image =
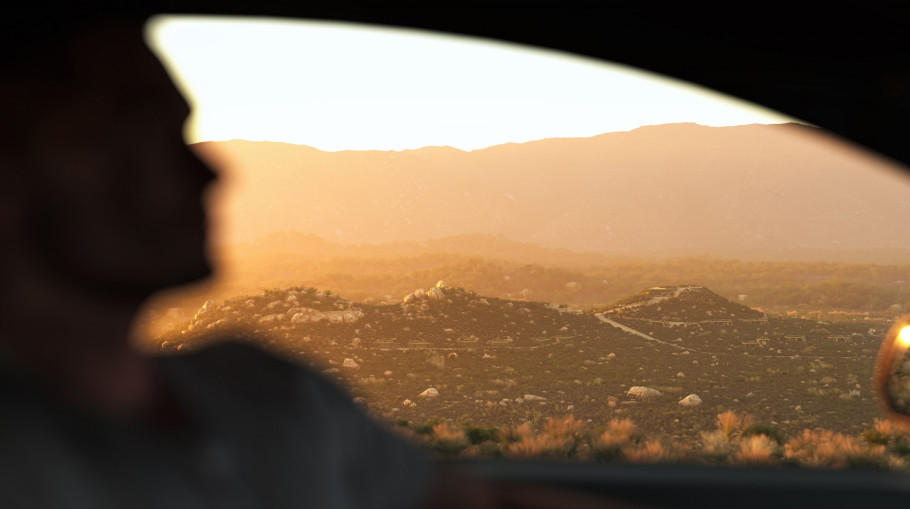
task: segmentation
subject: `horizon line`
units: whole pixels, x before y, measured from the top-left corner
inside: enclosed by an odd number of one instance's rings
[[[642,125],[626,130],[608,131],[587,136],[555,136],[523,141],[508,141],[471,149],[466,149],[449,145],[426,145],[418,147],[398,149],[384,148],[349,148],[332,150],[320,148],[316,146],[288,141],[268,140],[262,140],[243,138],[210,139],[190,142],[186,145],[196,145],[204,143],[219,143],[240,141],[255,143],[272,143],[305,147],[328,153],[351,152],[405,152],[432,148],[443,149],[449,149],[469,153],[507,145],[520,145],[551,140],[561,140],[590,139],[605,135],[632,132],[644,128],[689,125],[708,128],[733,128],[751,126],[771,126],[798,125],[818,129],[822,129],[817,126],[809,123],[793,120],[785,122],[765,123],[756,122],[745,124],[715,126],[707,125],[696,122],[672,122],[660,124],[650,124]]]

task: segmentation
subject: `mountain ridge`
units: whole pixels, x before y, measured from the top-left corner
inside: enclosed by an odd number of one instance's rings
[[[620,254],[656,253],[666,256],[711,254],[723,257],[781,259],[793,252],[880,249],[910,249],[910,241],[901,231],[902,220],[910,214],[910,181],[889,162],[820,134],[817,128],[796,124],[709,127],[692,124],[665,124],[583,138],[554,138],[518,144],[505,144],[469,152],[436,147],[406,151],[359,151],[325,152],[310,147],[266,142],[208,142],[193,146],[201,155],[226,172],[213,212],[222,229],[215,236],[218,244],[245,243],[272,231],[300,231],[345,244],[375,244],[400,241],[418,241],[463,234],[497,234],[514,240],[575,251]]]

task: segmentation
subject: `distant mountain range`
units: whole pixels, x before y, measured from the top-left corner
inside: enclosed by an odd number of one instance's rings
[[[904,222],[910,215],[910,176],[886,160],[843,144],[814,128],[797,124],[708,127],[695,124],[666,124],[584,138],[562,138],[496,146],[467,152],[447,147],[429,147],[415,150],[325,152],[309,147],[280,143],[243,141],[207,142],[194,145],[198,153],[222,170],[223,178],[214,203],[216,224],[222,225],[217,241],[224,244],[246,243],[276,232],[312,233],[337,244],[374,244],[415,241],[469,234],[490,234],[525,243],[580,252],[669,257],[701,254],[744,259],[821,259],[896,263],[910,246]]]

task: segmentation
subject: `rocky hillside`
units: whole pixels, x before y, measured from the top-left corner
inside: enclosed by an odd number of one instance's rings
[[[870,383],[873,361],[880,339],[873,324],[830,324],[765,315],[719,298],[705,288],[682,287],[655,289],[625,300],[625,313],[664,318],[655,311],[680,319],[725,317],[688,326],[622,317],[619,313],[595,314],[575,312],[541,303],[490,298],[440,282],[387,302],[355,303],[328,292],[306,287],[276,289],[219,303],[207,301],[188,325],[159,337],[160,351],[176,355],[231,336],[254,342],[291,361],[312,367],[346,388],[376,415],[421,423],[434,419],[450,419],[488,426],[510,425],[570,414],[596,425],[618,417],[630,417],[649,435],[697,445],[702,430],[713,430],[717,413],[727,409],[750,414],[758,421],[778,426],[786,436],[817,425],[852,434],[869,427],[878,414]]]
[[[646,289],[638,294],[622,300],[604,312],[617,317],[669,322],[680,325],[736,319],[743,320],[758,320],[767,319],[764,313],[724,298],[701,286],[663,286]]]
[[[514,301],[483,297],[460,288],[453,288],[441,281],[428,289],[419,289],[401,298],[399,303],[378,303],[371,299],[363,303],[355,303],[325,291],[303,287],[266,291],[257,295],[232,299],[221,305],[209,300],[199,309],[194,318],[183,330],[167,335],[165,350],[184,343],[188,349],[213,334],[242,330],[246,334],[268,337],[271,342],[285,345],[304,343],[334,346],[340,344],[379,348],[426,347],[473,348],[478,347],[535,347],[567,335],[575,335],[602,328],[594,316],[568,312],[543,303]]]

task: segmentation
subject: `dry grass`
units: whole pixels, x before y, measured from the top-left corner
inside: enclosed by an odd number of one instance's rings
[[[802,466],[818,468],[844,468],[849,467],[872,468],[887,468],[893,462],[889,461],[887,448],[883,445],[869,443],[857,437],[852,437],[827,430],[804,430],[799,437],[789,440],[784,447],[784,458]]]
[[[588,423],[570,416],[548,418],[536,429],[534,424],[527,422],[514,427],[480,428],[443,421],[418,426],[410,423],[400,423],[393,429],[409,439],[443,457],[465,457],[486,458],[503,456],[513,458],[612,461],[625,461],[635,463],[674,462],[683,459],[710,464],[755,465],[791,465],[812,468],[867,468],[897,470],[907,470],[910,447],[908,434],[888,421],[879,421],[860,436],[851,436],[823,429],[806,430],[779,446],[778,437],[757,433],[742,433],[753,424],[748,416],[729,411],[717,415],[716,429],[701,432],[702,445],[694,449],[678,448],[656,439],[645,439],[632,420],[613,418],[595,433]]]
[[[504,455],[509,457],[524,458],[566,459],[573,454],[577,446],[577,442],[574,437],[563,434],[535,433],[529,422],[518,426],[516,430],[517,440],[507,445],[504,450]],[[560,425],[553,425],[554,432]],[[547,422],[554,421],[551,417]]]
[[[702,453],[706,459],[710,460],[721,461],[725,460],[731,453],[733,449],[723,430],[719,429],[718,430],[704,431],[700,433],[703,445]]]
[[[746,414],[740,415],[732,411],[726,411],[717,415],[717,423],[718,429],[722,432],[725,439],[728,443],[732,440],[734,433],[740,432],[753,424],[752,418]]]
[[[629,419],[614,419],[609,420],[605,430],[591,441],[590,448],[594,459],[605,461],[617,459],[621,459],[624,455],[624,450],[630,446],[639,442],[641,436],[634,422]]]
[[[555,418],[551,417],[547,419],[542,428],[543,432],[553,438],[571,438],[575,440],[579,440],[587,434],[587,424],[571,415],[564,418]]]
[[[678,460],[679,456],[673,449],[665,446],[660,441],[646,441],[642,447],[634,447],[628,446],[623,449],[623,455],[626,460],[632,463],[654,463],[669,462]]]
[[[738,448],[732,455],[733,462],[737,464],[771,464],[775,462],[779,454],[778,447],[775,441],[763,435],[755,435],[744,438],[739,441]]]
[[[434,448],[436,450],[445,456],[455,456],[467,447],[471,443],[463,430],[452,426],[448,422],[443,422],[433,426],[432,431],[435,439]]]

